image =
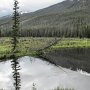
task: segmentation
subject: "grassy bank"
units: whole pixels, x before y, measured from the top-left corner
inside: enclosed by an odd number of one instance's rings
[[[54,42],[56,42],[54,41],[60,39],[58,38],[35,38],[21,37],[23,38],[19,38],[19,42],[18,46],[17,50],[18,48],[17,56],[21,57],[19,56],[31,55],[35,56],[39,54],[39,53],[38,51],[43,49],[48,46]],[[51,51],[60,49],[69,48],[79,48],[77,47],[82,48],[89,48],[90,46],[90,39],[86,39],[72,38],[63,38],[55,45],[54,45],[47,50],[47,51]],[[11,38],[5,37],[1,38],[0,39],[0,59],[2,59],[9,58],[11,54],[12,47],[11,42]]]
[[[35,56],[39,53],[37,51],[44,48],[55,41],[55,39],[53,38],[33,38],[21,37],[23,38],[19,38],[19,43],[17,49],[18,49],[17,56],[34,55],[32,56],[36,55]],[[0,59],[3,59],[10,58],[12,48],[11,39],[12,38],[4,37],[2,38],[0,38]]]
[[[51,47],[54,49],[67,48],[85,48],[83,47],[88,48],[90,47],[90,39],[85,39],[87,38],[82,39],[74,38],[64,38],[62,39],[58,42],[59,43]]]

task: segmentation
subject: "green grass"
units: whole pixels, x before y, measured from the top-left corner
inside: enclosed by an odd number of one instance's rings
[[[17,56],[33,55],[37,55],[37,50],[45,48],[47,46],[54,41],[55,41],[54,38],[31,38],[23,37],[25,38],[21,37],[23,38],[19,38],[19,41],[18,48],[17,48],[19,52],[18,51]],[[11,40],[11,38],[5,37],[7,38],[3,37],[5,38],[0,38],[0,58],[7,57],[9,57],[12,49]]]
[[[55,38],[35,38],[21,37],[23,38],[19,38],[19,41],[18,48],[17,48],[19,52],[18,51],[17,56],[34,55],[36,55],[39,53],[36,51],[42,49],[46,47],[55,41]],[[78,48],[76,47],[85,48],[83,47],[87,48],[90,48],[90,39],[85,39],[71,38],[62,38],[56,45],[52,46],[49,50],[52,50],[64,48]],[[0,58],[2,59],[4,57],[10,57],[10,55],[12,48],[11,42],[11,38],[5,37],[4,38],[0,38]]]
[[[81,39],[75,38],[77,39],[73,38],[66,38],[68,39],[64,38],[63,39],[59,41],[56,45],[55,45],[50,48],[54,49],[67,48],[90,48],[90,39],[85,39],[87,38],[83,39]]]

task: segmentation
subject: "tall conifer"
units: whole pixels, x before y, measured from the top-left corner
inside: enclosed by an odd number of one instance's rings
[[[13,50],[12,48],[13,52],[17,50],[16,49],[18,41],[19,33],[18,34],[19,30],[19,17],[20,19],[18,9],[19,9],[18,5],[18,1],[16,0],[14,0],[14,4],[13,13],[12,21],[13,20],[12,33],[12,40]]]

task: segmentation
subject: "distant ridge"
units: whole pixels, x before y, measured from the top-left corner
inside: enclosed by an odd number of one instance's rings
[[[59,33],[60,34],[61,32],[65,32],[65,33],[69,32],[68,34],[73,32],[73,34],[69,36],[74,36],[74,33],[76,37],[77,36],[76,33],[78,29],[79,35],[83,29],[86,25],[89,26],[90,26],[90,0],[66,0],[62,2],[51,6],[43,9],[41,9],[35,12],[29,13],[25,13],[19,16],[22,18],[20,19],[21,23],[21,27],[22,33],[28,32],[31,33],[33,33],[28,36],[32,35],[31,36],[33,35],[37,36],[38,35],[37,32],[41,33],[40,37],[41,36],[43,36],[42,33],[41,32],[45,33],[48,32],[48,33],[51,32],[53,33],[51,34],[55,33]],[[0,20],[0,24],[7,22],[7,24],[3,25],[3,30],[6,31],[6,29],[9,35],[11,28],[11,22],[12,24],[10,17],[8,18],[7,16],[7,18]],[[50,36],[54,36],[52,35],[50,34]],[[55,36],[59,36],[61,35],[57,35]],[[83,33],[85,31],[84,29]],[[35,30],[35,34],[34,32]],[[25,36],[24,34],[23,36]]]

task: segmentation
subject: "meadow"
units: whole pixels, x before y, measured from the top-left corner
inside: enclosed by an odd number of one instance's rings
[[[43,50],[42,51],[47,47],[50,45],[53,45],[49,47],[47,51],[51,51],[54,50],[68,48],[66,49],[71,48],[79,48],[77,47],[82,48],[90,48],[90,39],[84,38],[83,39],[77,38],[55,38],[47,37],[49,38],[41,37],[36,38],[30,37],[22,37],[18,39],[19,43],[18,44],[17,51],[18,49],[17,55],[18,57],[30,55],[33,56],[35,56],[39,54],[39,50]],[[0,39],[0,59],[9,58],[12,52],[11,53],[12,49],[11,38],[7,37],[3,37],[1,38]],[[55,44],[52,44],[56,41],[58,40],[59,41]]]

